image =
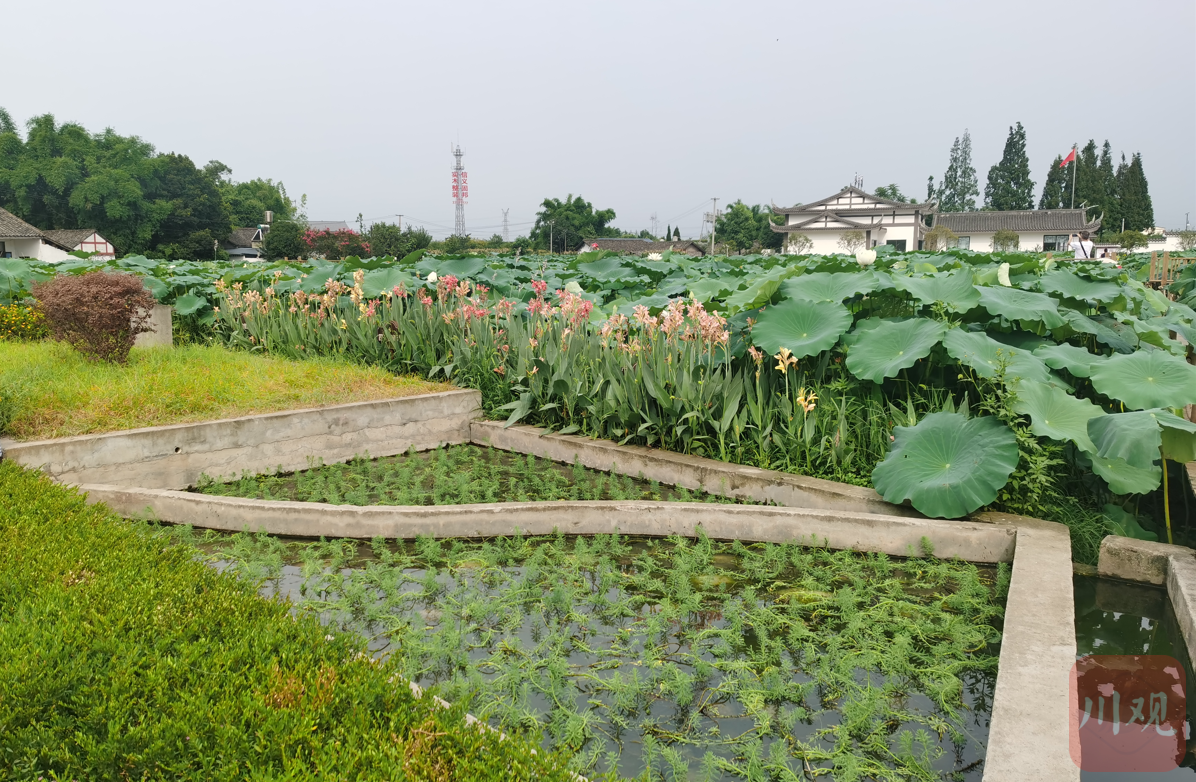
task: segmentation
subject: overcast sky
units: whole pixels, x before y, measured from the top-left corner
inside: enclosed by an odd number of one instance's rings
[[[617,213],[615,226],[634,231],[649,227],[651,214],[695,237],[710,198],[788,205],[829,196],[859,173],[868,189],[895,181],[907,195],[925,197],[927,175],[942,176],[953,138],[970,128],[981,191],[1013,122],[1023,122],[1037,197],[1050,162],[1076,142],[1110,140],[1115,154],[1141,151],[1158,224],[1174,228],[1196,218],[1196,7],[1194,0],[935,2],[590,2],[253,2],[168,3],[103,0],[2,0],[0,18],[25,43],[9,54],[0,83],[0,102],[19,123],[45,112],[97,131],[107,126],[204,163],[215,158],[232,167],[234,180],[267,177],[283,181],[292,197],[307,194],[310,219],[393,219],[397,213],[443,237],[453,229],[450,143],[460,139],[471,186],[466,225],[474,237],[495,234],[509,207],[512,238],[527,231],[541,200],[573,193]]]

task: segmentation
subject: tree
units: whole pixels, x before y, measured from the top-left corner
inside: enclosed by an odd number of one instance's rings
[[[1057,155],[1052,163],[1044,182],[1042,195],[1037,209],[1059,209],[1064,207],[1064,195],[1068,183],[1067,170],[1062,164],[1063,159],[1061,155]]]
[[[153,235],[153,244],[165,258],[211,258],[213,242],[228,236],[231,230],[230,220],[215,181],[209,174],[196,168],[188,156],[171,153],[156,157],[157,170],[156,181],[151,193],[154,199],[168,204],[169,210],[159,223]]]
[[[492,248],[500,248],[504,245],[503,239],[501,234],[495,233],[488,241],[488,245]]]
[[[1148,246],[1149,242],[1148,237],[1139,231],[1128,230],[1110,236],[1112,242],[1116,243],[1121,247],[1129,251]]]
[[[421,228],[413,228],[409,225],[405,230],[392,223],[375,222],[363,236],[372,253],[377,257],[391,256],[399,259],[414,251],[427,248],[431,241],[431,235]]]
[[[679,227],[673,229],[673,241],[680,241]]]
[[[1017,122],[1015,126],[1011,126],[1000,162],[990,168],[985,191],[985,207],[1001,211],[1034,209],[1033,199],[1034,183],[1030,178],[1029,163],[1025,148],[1025,131],[1021,123]]]
[[[771,211],[761,205],[747,206],[740,199],[729,206],[719,218],[716,227],[716,237],[739,251],[751,248],[758,244],[763,247],[780,247],[781,235],[774,232],[769,228],[771,215]]]
[[[671,237],[672,231],[671,225],[666,225],[666,231],[664,235],[664,240],[668,241]]]
[[[586,240],[609,235],[618,236],[620,232],[607,226],[616,216],[613,209],[597,210],[580,196],[569,194],[565,200],[547,198],[543,201],[530,236],[537,248],[547,248],[551,252],[560,252],[578,249]]]
[[[1100,209],[1106,205],[1108,198],[1105,180],[1099,168],[1097,148],[1094,140],[1090,139],[1077,155],[1075,178],[1075,203],[1077,207],[1082,204],[1088,207]],[[1071,201],[1070,195],[1066,201],[1070,207]]]
[[[1187,230],[1179,232],[1179,243],[1181,250],[1186,251],[1196,249],[1196,231]]]
[[[446,238],[443,243],[443,248],[446,253],[454,254],[466,252],[469,248],[470,240],[470,235],[458,235],[454,234]]]
[[[1124,157],[1121,171],[1118,177],[1121,215],[1125,222],[1125,230],[1146,231],[1154,226],[1153,208],[1147,181],[1145,177],[1140,153],[1134,153],[1128,166],[1124,166]]]
[[[1103,215],[1101,233],[1106,233],[1106,227],[1119,226],[1121,218],[1120,195],[1113,163],[1110,143],[1107,139],[1103,145],[1098,165],[1098,170],[1105,199],[1099,203],[1099,211],[1089,212],[1093,217]]]
[[[875,192],[875,195],[880,198],[899,203],[910,203],[910,200],[902,194],[897,184],[890,184],[878,187]]]
[[[976,199],[979,195],[978,183],[975,169],[971,160],[971,145],[970,132],[965,129],[963,136],[955,139],[951,149],[948,167],[936,191],[940,211],[947,212],[970,211],[976,209]]]
[[[270,229],[266,232],[263,243],[263,249],[267,258],[273,260],[288,258],[295,259],[302,258],[307,255],[308,247],[304,239],[305,228],[297,222],[292,221],[274,222]]]
[[[272,212],[274,221],[292,220],[295,216],[295,205],[288,195],[282,182],[275,183],[270,179],[258,179],[236,183],[220,180],[220,192],[233,225],[242,227],[259,225],[264,222],[266,210]]]
[[[936,252],[955,245],[958,239],[957,235],[947,227],[942,225],[937,225],[925,234],[923,245],[924,249],[931,252]]]
[[[1005,229],[994,232],[993,239],[993,247],[994,251],[1013,251],[1018,249],[1020,238],[1019,234],[1014,231]]]
[[[859,230],[851,230],[843,233],[838,242],[838,247],[844,252],[848,254],[853,254],[864,246],[866,239],[864,233]]]
[[[926,201],[930,202],[936,199],[936,192],[933,175],[929,175],[928,177]]]
[[[799,233],[789,234],[787,253],[800,255],[809,253],[813,246],[813,242],[807,235]]]

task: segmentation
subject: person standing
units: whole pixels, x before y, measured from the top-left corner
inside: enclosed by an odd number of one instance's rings
[[[1093,256],[1094,244],[1089,238],[1089,232],[1085,231],[1081,231],[1078,235],[1074,233],[1070,235],[1072,240],[1069,246],[1075,252],[1074,257],[1075,260],[1094,260]]]

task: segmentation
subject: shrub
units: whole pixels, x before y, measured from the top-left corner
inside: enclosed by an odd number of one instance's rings
[[[371,246],[362,235],[349,229],[344,229],[336,231],[307,229],[303,236],[304,241],[311,256],[316,256],[331,260],[343,259],[351,256],[364,257],[372,255]]]
[[[1112,235],[1111,240],[1128,251],[1147,247],[1149,243],[1148,237],[1144,234],[1137,231],[1128,230]]]
[[[1020,237],[1016,232],[1004,229],[995,232],[993,238],[993,251],[1010,251],[1017,250],[1019,245]]]
[[[45,314],[38,305],[31,306],[18,304],[0,305],[0,339],[36,340],[45,338],[49,333],[46,323]]]
[[[155,300],[138,277],[131,274],[96,271],[76,276],[64,275],[34,287],[33,292],[45,312],[51,333],[55,339],[66,342],[88,358],[125,364],[137,335],[150,329],[148,322]]]
[[[838,247],[844,252],[848,254],[853,254],[864,247],[866,240],[863,231],[857,230],[851,230],[843,233],[838,243]]]
[[[1190,231],[1186,230],[1179,233],[1179,241],[1181,250],[1186,251],[1196,249],[1196,231]]]
[[[809,253],[813,246],[812,240],[805,234],[798,233],[789,235],[787,253],[792,254],[803,255]]]
[[[924,238],[924,249],[928,251],[935,252],[945,250],[950,247],[956,246],[958,239],[958,235],[945,226],[939,224],[927,232]]]
[[[296,259],[305,257],[310,249],[304,238],[305,229],[296,222],[285,221],[274,224],[266,233],[263,242],[263,250],[268,260],[276,260],[285,258]]]
[[[464,701],[442,710],[428,697],[416,698],[396,675],[395,661],[372,662],[361,636],[328,633],[314,613],[293,613],[290,604],[258,597],[252,584],[201,564],[193,547],[174,545],[146,524],[122,521],[101,505],[88,506],[83,496],[9,462],[0,462],[0,611],[0,762],[2,779],[145,779],[196,780],[368,779],[569,780],[561,754],[533,750],[528,741],[467,727]]]

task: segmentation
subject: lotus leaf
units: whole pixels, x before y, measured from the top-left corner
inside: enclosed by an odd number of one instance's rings
[[[1031,431],[1037,435],[1063,441],[1072,441],[1084,451],[1095,453],[1097,449],[1088,435],[1088,423],[1091,419],[1105,414],[1101,408],[1087,400],[1078,399],[1062,389],[1034,381],[1024,380],[1017,385],[1013,409],[1018,413],[1029,416],[1031,420]]]
[[[764,277],[751,284],[746,288],[727,297],[725,302],[729,310],[733,312],[754,309],[768,303],[781,285],[780,277]]]
[[[959,328],[953,328],[947,334],[943,341],[948,354],[974,370],[983,377],[995,377],[1001,365],[1005,363],[1005,376],[1007,383],[1019,380],[1032,380],[1044,383],[1056,383],[1045,364],[1028,350],[1008,346],[981,332],[969,332]]]
[[[1157,464],[1147,468],[1136,467],[1121,459],[1101,457],[1093,453],[1090,458],[1092,471],[1106,481],[1114,494],[1143,494],[1153,491],[1161,484],[1161,469]]]
[[[895,376],[903,369],[926,357],[935,345],[941,341],[947,330],[946,324],[936,320],[912,318],[888,323],[884,329],[862,323],[858,330],[858,337],[849,351],[846,361],[849,370],[858,377],[880,383],[886,378]]]
[[[368,271],[363,277],[362,288],[365,298],[375,298],[381,295],[383,291],[390,291],[401,284],[408,290],[414,289],[420,283],[408,270],[395,266]]]
[[[887,502],[900,503],[908,499],[915,508],[927,516],[945,518],[960,518],[993,501],[1016,467],[1020,458],[1015,434],[995,417],[968,418],[959,413],[930,413],[913,427],[895,427],[895,441],[889,453],[873,472],[873,484]]]
[[[831,348],[852,324],[852,314],[840,304],[821,302],[788,301],[776,306],[767,307],[761,314],[752,331],[752,342],[771,356],[783,347],[789,349],[798,358],[816,354]]]
[[[1161,429],[1151,411],[1108,414],[1091,419],[1088,424],[1088,433],[1096,448],[1095,453],[1100,457],[1124,460],[1132,466],[1142,469],[1147,469],[1160,459]]]
[[[977,287],[980,297],[980,303],[990,314],[1011,320],[1028,321],[1040,321],[1048,328],[1055,328],[1064,324],[1064,320],[1059,314],[1057,301],[1048,295],[1012,288],[985,286]]]
[[[1112,534],[1142,540],[1157,541],[1158,537],[1156,533],[1145,530],[1140,524],[1137,518],[1116,505],[1106,503],[1104,510],[1108,528]]]
[[[1084,348],[1066,344],[1044,345],[1033,350],[1034,355],[1042,360],[1053,369],[1066,369],[1075,377],[1089,377],[1094,364],[1105,361],[1107,357],[1091,353]]]
[[[943,303],[954,312],[965,312],[973,308],[979,303],[980,294],[973,283],[970,271],[957,270],[944,274],[921,277],[894,277],[894,284],[898,289],[906,291],[925,306],[938,302]]]
[[[181,316],[185,316],[194,314],[206,308],[209,304],[206,298],[188,292],[176,299],[173,306],[175,313]]]
[[[838,303],[857,294],[870,292],[876,289],[877,281],[872,275],[857,273],[834,273],[816,272],[787,279],[780,287],[781,293],[788,299],[811,301],[826,301]]]
[[[1039,283],[1041,290],[1047,293],[1055,293],[1068,298],[1092,302],[1111,302],[1122,294],[1122,287],[1115,282],[1086,280],[1072,272],[1063,270],[1055,270],[1042,275]]]
[[[1090,378],[1094,388],[1102,394],[1121,401],[1132,409],[1165,408],[1177,408],[1196,403],[1196,367],[1178,357],[1162,351],[1145,350],[1126,355],[1117,355],[1094,367]]]
[[[1109,327],[1105,322],[1095,320],[1068,308],[1062,308],[1060,313],[1066,322],[1065,328],[1070,328],[1071,332],[1090,334],[1094,336],[1096,340],[1120,353],[1129,353],[1133,351],[1137,343],[1136,336],[1133,342],[1128,341],[1118,332]]]
[[[440,264],[436,270],[437,276],[442,277],[450,275],[461,279],[475,277],[486,268],[485,258],[467,257],[448,260]]]

